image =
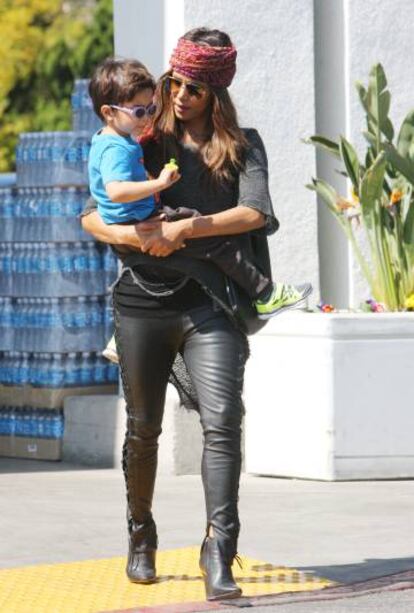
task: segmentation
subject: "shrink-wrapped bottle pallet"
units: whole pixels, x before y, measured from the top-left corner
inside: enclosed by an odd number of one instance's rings
[[[42,459],[60,459],[64,429],[63,400],[70,395],[117,393],[118,368],[103,358],[101,352],[112,333],[113,321],[109,288],[116,278],[117,261],[110,247],[96,242],[81,229],[80,214],[89,195],[87,184],[87,162],[92,132],[99,128],[99,122],[94,116],[87,90],[87,80],[77,80],[72,97],[73,132],[22,133],[16,150],[17,180],[15,186],[0,189],[0,456],[27,457]]]

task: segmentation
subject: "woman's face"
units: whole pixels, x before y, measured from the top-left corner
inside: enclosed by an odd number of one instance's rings
[[[191,80],[178,73],[173,71],[170,83],[170,89],[174,112],[176,117],[183,122],[187,122],[196,119],[200,119],[208,115],[210,111],[211,92],[208,86],[198,81]]]

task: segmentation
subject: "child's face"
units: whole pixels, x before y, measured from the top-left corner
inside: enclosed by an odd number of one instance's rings
[[[138,118],[126,110],[122,110],[118,108],[110,107],[110,111],[106,116],[106,120],[109,125],[118,132],[122,134],[130,135],[137,137],[141,134],[150,121],[150,117],[147,113],[142,117]],[[138,106],[149,108],[153,101],[154,92],[150,87],[137,93],[132,99],[116,106],[122,107],[124,109],[132,109]]]

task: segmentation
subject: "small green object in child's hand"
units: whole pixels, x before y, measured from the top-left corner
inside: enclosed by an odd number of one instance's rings
[[[173,170],[177,170],[178,172],[178,165],[175,159],[176,158],[171,158],[169,162],[165,164],[165,166],[163,167]]]

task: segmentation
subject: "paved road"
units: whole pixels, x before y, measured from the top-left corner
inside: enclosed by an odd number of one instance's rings
[[[279,613],[413,613],[414,609],[414,593],[412,589],[404,592],[399,592],[395,594],[379,594],[338,601],[333,601],[321,603],[316,603],[312,602],[297,604],[290,604],[278,606],[274,605],[254,607],[247,609],[253,613],[268,613],[272,612]],[[236,609],[224,609],[219,613],[235,613]]]
[[[329,483],[299,480],[266,478],[244,475],[241,482],[240,499],[242,529],[239,549],[243,554],[278,565],[312,570],[317,574],[345,584],[414,568],[414,480]],[[91,470],[66,464],[0,459],[0,506],[1,528],[0,568],[126,555],[123,476],[119,470]],[[203,495],[199,476],[161,477],[157,483],[155,509],[160,539],[160,547],[164,549],[194,545],[201,542],[204,530]],[[312,603],[265,607],[253,607],[254,611],[274,611],[293,613],[344,613],[357,611],[364,613],[414,613],[414,590],[403,592],[368,596],[331,603]]]

